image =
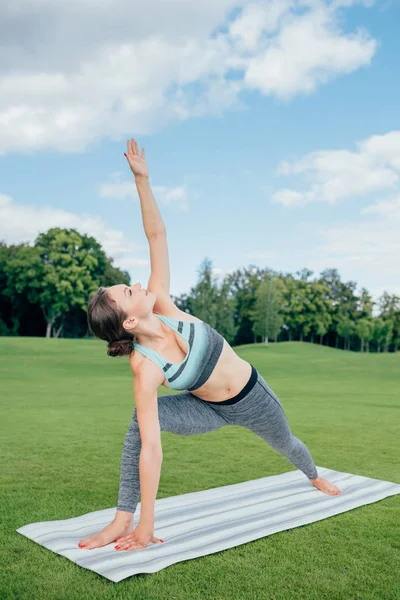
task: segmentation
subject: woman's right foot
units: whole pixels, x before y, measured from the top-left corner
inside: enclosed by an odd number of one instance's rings
[[[104,546],[115,541],[119,538],[129,534],[133,531],[135,527],[132,522],[127,525],[112,522],[101,531],[81,539],[78,545],[81,549],[85,549],[87,550]]]
[[[310,480],[313,485],[318,489],[323,492],[329,495],[339,495],[342,493],[340,489],[334,484],[322,477],[319,477],[313,480]]]

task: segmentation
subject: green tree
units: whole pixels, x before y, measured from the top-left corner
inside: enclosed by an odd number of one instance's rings
[[[351,319],[346,315],[340,314],[338,318],[337,327],[337,331],[339,336],[343,337],[345,341],[344,346],[345,351],[350,349],[350,336],[354,333],[355,329],[355,325]]]
[[[46,337],[59,337],[67,325],[72,313],[86,314],[88,298],[102,285],[106,286],[123,282],[130,283],[127,274],[114,268],[95,239],[71,229],[52,228],[38,236],[33,247],[23,244],[11,248],[5,265],[6,285],[1,292],[13,299],[13,307],[18,307],[18,303],[28,303],[40,306],[46,322]],[[3,251],[0,256],[5,256]]]
[[[295,274],[299,276],[297,282],[296,295],[294,299],[297,312],[297,321],[300,332],[300,341],[303,341],[303,336],[307,337],[311,329],[312,325],[310,314],[310,299],[308,293],[310,289],[310,281],[307,280],[312,276],[313,272],[308,269],[303,269]]]
[[[231,344],[233,344],[239,327],[234,322],[234,314],[236,302],[235,299],[231,293],[229,280],[225,278],[219,287],[218,294],[216,300],[216,309],[217,329],[226,340]]]
[[[282,281],[283,285],[282,292],[282,307],[281,309],[283,317],[283,328],[287,331],[289,340],[290,341],[295,338],[297,325],[295,312],[292,301],[292,298],[295,293],[295,289],[297,283],[294,277],[290,274],[282,275]]]
[[[328,295],[331,302],[331,308],[330,312],[332,319],[328,332],[328,338],[332,338],[338,348],[339,340],[338,324],[343,318],[345,314],[353,323],[357,320],[359,313],[358,307],[359,299],[355,292],[357,285],[355,281],[342,282],[337,269],[327,269],[322,271],[319,280],[327,285],[329,291]]]
[[[355,332],[361,340],[361,352],[364,352],[364,342],[367,341],[367,352],[369,348],[368,345],[373,336],[373,332],[374,328],[373,321],[370,317],[364,317],[360,319],[356,322]]]
[[[212,261],[206,257],[201,264],[198,270],[199,275],[197,284],[190,289],[191,309],[196,317],[208,323],[213,327],[217,327],[217,302],[218,292],[217,279],[212,273]]]
[[[2,299],[1,308],[2,312],[8,312],[9,319],[12,323],[6,335],[18,335],[18,331],[20,324],[20,317],[27,303],[34,304],[38,301],[41,287],[41,282],[43,275],[43,265],[41,260],[39,251],[25,243],[8,246],[2,245],[0,254],[1,258],[1,289]]]
[[[267,344],[270,337],[276,341],[281,327],[283,323],[283,317],[279,314],[282,306],[282,283],[280,279],[275,276],[267,274],[263,279],[258,287],[256,294],[256,300],[254,308],[250,313],[253,320],[253,333],[262,337]]]
[[[361,290],[359,298],[358,297],[357,307],[359,311],[359,317],[361,318],[368,317],[372,317],[372,314],[374,303],[371,296],[367,290],[364,286]]]
[[[212,262],[209,258],[205,258],[202,262],[198,271],[199,275],[197,284],[190,291],[188,305],[189,312],[208,323],[220,333],[229,343],[233,342],[237,329],[234,324],[234,314],[235,300],[230,293],[230,284],[227,279],[223,280],[220,286],[217,277],[213,275],[213,266]]]
[[[39,253],[42,264],[39,301],[47,323],[46,337],[50,337],[54,327],[54,336],[58,337],[63,329],[67,313],[73,306],[80,306],[84,311],[87,306],[88,295],[95,292],[98,286],[93,277],[97,264],[96,257],[84,247],[81,234],[73,229],[68,230],[57,228],[52,228],[45,233],[41,233],[36,240],[35,247]]]
[[[319,335],[319,343],[322,344],[322,338],[327,332],[332,321],[332,305],[329,296],[329,289],[325,283],[317,280],[309,283],[305,291],[305,300],[307,312],[307,321],[312,332],[311,339],[312,343],[314,340],[314,334]]]
[[[229,283],[231,296],[235,298],[234,321],[236,329],[236,336],[234,342],[235,345],[251,343],[256,343],[257,339],[253,329],[253,314],[257,294],[257,290],[264,275],[270,271],[263,270],[253,264],[247,268],[235,270],[227,275],[226,280]]]
[[[393,336],[394,323],[391,319],[386,319],[382,322],[384,322],[383,329],[383,334],[384,352],[388,352],[388,348]]]
[[[397,352],[400,345],[400,331],[397,335],[394,331],[393,337],[394,351],[395,352]]]
[[[288,331],[289,341],[295,340],[300,334],[300,339],[302,339],[303,332],[302,328],[305,320],[304,311],[305,310],[304,303],[304,281],[299,281],[292,274],[287,274],[283,280],[282,297],[282,312],[284,324]]]
[[[392,332],[390,336],[393,344],[394,350],[396,353],[400,340],[400,297],[395,294],[391,295],[384,291],[378,302],[380,310],[380,316],[383,320],[392,322]],[[386,344],[386,352],[390,343],[390,339]]]
[[[375,317],[374,321],[373,340],[376,342],[377,346],[377,352],[381,352],[381,345],[385,337],[385,323],[383,319],[379,317]]]

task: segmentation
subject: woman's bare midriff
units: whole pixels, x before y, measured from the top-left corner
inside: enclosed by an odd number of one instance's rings
[[[194,390],[189,390],[192,394],[201,399],[216,402],[226,400],[234,397],[243,389],[250,378],[251,372],[251,365],[237,355],[225,339],[224,340],[223,348],[213,372],[204,385]],[[176,363],[182,361],[185,357],[187,353],[187,343],[180,335],[172,330],[168,334],[172,335],[166,344],[161,348],[152,348],[167,360]],[[138,352],[134,352],[134,360],[137,369],[146,357]],[[187,319],[180,314],[179,319],[187,321],[201,321],[189,314]],[[165,378],[161,385],[171,390]],[[177,317],[171,314],[166,316]]]
[[[216,365],[211,375],[204,385],[194,390],[190,390],[192,394],[204,400],[208,400],[215,402],[226,400],[234,397],[243,389],[250,378],[252,369],[250,364],[238,356],[224,338],[223,349]]]

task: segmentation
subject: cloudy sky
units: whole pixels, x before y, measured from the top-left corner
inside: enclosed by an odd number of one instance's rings
[[[336,267],[344,281],[353,280],[377,297],[384,291],[400,294],[400,42],[397,25],[400,21],[400,3],[394,0],[274,0],[253,2],[226,0],[4,0],[0,5],[0,238],[8,243],[33,242],[38,234],[54,226],[73,227],[96,237],[117,266],[129,271],[132,280],[146,287],[150,273],[149,253],[134,179],[124,156],[127,138],[135,137],[145,148],[152,188],[167,230],[171,272],[171,294],[187,293],[197,280],[200,263],[207,255],[213,262],[216,276],[251,264],[291,273],[306,267],[318,274],[325,268]]]

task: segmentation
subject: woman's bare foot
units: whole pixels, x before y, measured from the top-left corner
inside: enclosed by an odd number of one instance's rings
[[[101,547],[115,541],[121,537],[127,535],[133,531],[135,527],[132,519],[132,522],[124,524],[123,522],[120,523],[113,521],[101,531],[81,539],[78,545],[81,548],[86,550]]]
[[[339,495],[342,493],[340,489],[335,485],[327,480],[321,477],[311,480],[310,478],[310,481],[316,488],[325,493],[329,495]]]

